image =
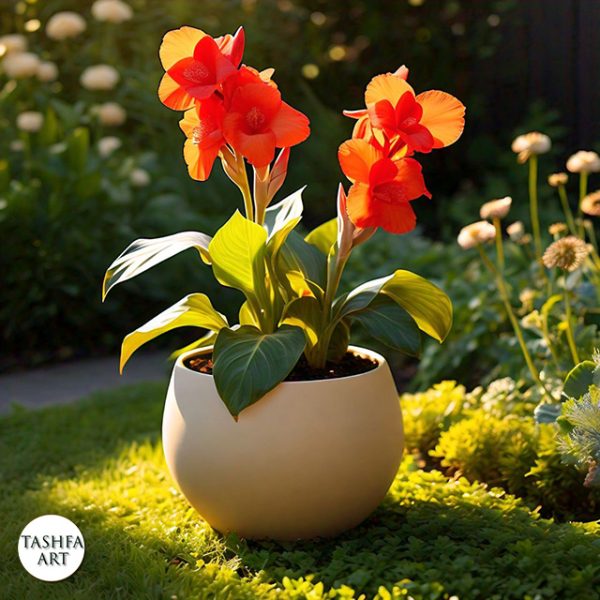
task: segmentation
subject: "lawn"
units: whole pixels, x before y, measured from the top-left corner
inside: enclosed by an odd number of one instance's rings
[[[366,523],[335,540],[282,544],[249,542],[215,533],[195,514],[174,486],[164,463],[159,437],[164,385],[144,384],[95,395],[75,405],[31,412],[18,409],[0,420],[0,508],[2,515],[0,585],[2,599],[29,600],[129,598],[143,599],[226,598],[450,598],[561,598],[593,600],[600,597],[599,526],[594,523],[557,523],[540,517],[512,495],[463,480],[450,481],[438,471],[419,471],[408,457],[383,505]],[[45,513],[59,513],[78,524],[86,540],[86,556],[80,570],[66,581],[51,584],[35,580],[22,569],[17,558],[17,537],[28,520]]]

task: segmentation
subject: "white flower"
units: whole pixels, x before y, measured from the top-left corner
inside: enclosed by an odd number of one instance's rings
[[[44,122],[44,117],[41,113],[33,111],[28,111],[21,113],[17,116],[16,120],[17,128],[25,132],[32,133],[39,131],[42,127]]]
[[[24,35],[18,34],[8,34],[0,37],[0,46],[3,47],[6,54],[15,53],[19,53],[27,51],[27,41]]]
[[[118,83],[120,76],[117,70],[109,65],[101,64],[86,68],[81,75],[80,80],[81,85],[85,88],[92,91],[99,90],[111,90]]]
[[[91,11],[93,16],[96,20],[114,23],[121,23],[131,19],[133,15],[133,12],[130,6],[121,0],[98,0],[91,6]]]
[[[102,158],[106,158],[112,154],[115,151],[121,147],[122,143],[120,139],[112,136],[106,136],[108,137],[101,138],[98,142],[98,152]]]
[[[45,82],[50,82],[56,80],[58,76],[58,69],[55,63],[47,61],[39,64],[37,72],[37,77],[40,81]]]
[[[521,221],[516,221],[507,227],[507,232],[509,236],[512,241],[518,241],[524,236],[525,232],[524,226]]]
[[[512,151],[518,154],[518,160],[521,164],[525,162],[533,155],[538,155],[546,153],[551,149],[551,139],[546,135],[539,132],[531,132],[519,136],[514,140],[511,147]]]
[[[22,140],[17,139],[10,142],[10,150],[14,151],[15,152],[20,152],[24,150],[24,144]]]
[[[149,184],[151,179],[149,173],[145,170],[140,168],[136,168],[131,172],[130,177],[130,181],[133,186],[138,187],[144,187]]]
[[[578,151],[567,160],[566,166],[568,171],[575,173],[591,173],[600,171],[600,157],[596,152],[590,151]]]
[[[478,221],[462,228],[457,239],[459,245],[464,249],[469,249],[481,244],[483,244],[495,238],[496,230],[494,226],[487,221]]]
[[[480,215],[482,219],[504,218],[509,212],[512,202],[512,198],[508,196],[504,197],[504,198],[492,200],[483,204],[480,209]]]
[[[121,125],[125,122],[127,115],[125,109],[120,105],[114,102],[108,102],[96,107],[96,112],[102,125],[109,126],[117,126]]]
[[[86,23],[83,17],[78,13],[71,11],[63,11],[55,14],[49,19],[46,25],[46,34],[52,39],[57,40],[61,40],[78,36],[86,29]]]
[[[36,76],[40,62],[39,58],[35,54],[28,52],[23,52],[21,53],[13,53],[6,56],[2,62],[3,69],[9,78],[20,79]]]

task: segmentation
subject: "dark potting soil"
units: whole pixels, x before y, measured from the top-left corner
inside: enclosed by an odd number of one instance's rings
[[[290,374],[286,377],[285,381],[305,381],[312,380],[331,379],[361,374],[370,371],[378,366],[377,362],[369,358],[348,352],[338,363],[329,362],[324,369],[314,369],[309,366],[303,355]],[[203,355],[189,358],[183,363],[189,368],[198,372],[206,374],[212,374],[213,366],[212,356],[208,355]]]

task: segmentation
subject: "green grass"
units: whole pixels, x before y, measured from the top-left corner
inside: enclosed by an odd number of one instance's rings
[[[19,410],[0,420],[0,550],[0,598],[10,600],[64,600],[119,598],[149,599],[340,598],[444,598],[560,598],[593,600],[600,597],[600,527],[596,524],[558,524],[538,517],[513,496],[462,480],[449,482],[439,473],[418,471],[406,460],[384,504],[365,524],[335,540],[291,544],[253,543],[216,534],[198,517],[175,488],[165,466],[159,439],[164,385],[145,384],[96,395],[76,405],[33,412]],[[86,556],[79,571],[64,582],[46,583],[35,580],[21,568],[16,551],[19,532],[30,519],[45,513],[59,513],[72,519],[81,529],[86,541]]]

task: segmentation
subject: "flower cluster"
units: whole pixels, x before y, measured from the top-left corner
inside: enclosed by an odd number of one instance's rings
[[[304,141],[310,134],[308,118],[284,102],[276,85],[271,79],[272,68],[261,72],[241,63],[244,50],[244,32],[241,27],[235,34],[214,38],[200,30],[188,26],[166,33],[160,49],[160,58],[165,71],[159,89],[159,98],[169,108],[186,112],[180,124],[187,138],[184,149],[184,154],[191,178],[202,181],[208,178],[216,158],[229,150],[235,156],[242,156],[256,168],[266,167],[273,161],[276,148],[288,148]]]
[[[409,202],[424,195],[431,198],[423,178],[421,166],[413,157],[416,152],[427,153],[454,143],[460,136],[464,128],[465,105],[449,94],[435,90],[416,95],[408,81],[408,69],[402,65],[396,72],[377,76],[368,85],[365,92],[365,109],[343,112],[347,116],[357,119],[352,138],[341,145],[338,156],[342,170],[352,184],[347,197],[348,218],[359,228],[382,228],[393,233],[405,233],[415,228],[417,218]]]

